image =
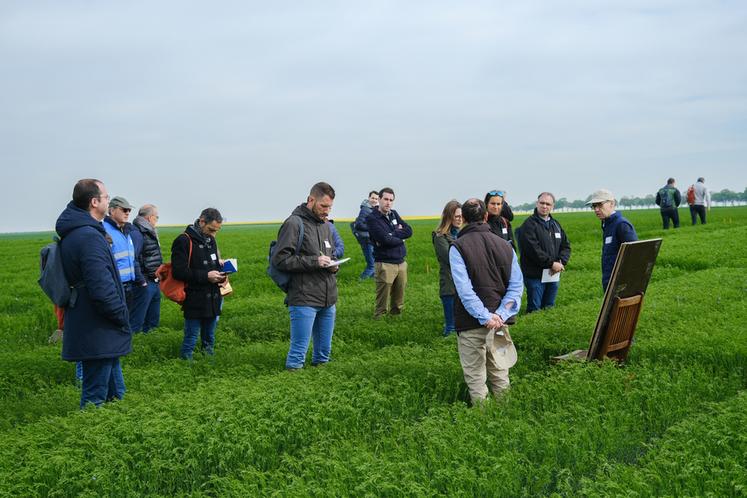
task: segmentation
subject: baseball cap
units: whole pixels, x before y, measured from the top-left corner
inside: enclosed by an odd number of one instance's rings
[[[517,351],[513,342],[507,330],[497,332],[490,331],[490,333],[494,334],[493,340],[494,350],[493,356],[496,364],[500,369],[508,369],[517,363]]]
[[[126,209],[133,209],[133,207],[125,198],[120,196],[116,196],[110,200],[109,207],[112,208],[116,208],[118,207]]]
[[[595,191],[594,191],[592,195],[590,200],[586,204],[587,206],[592,204],[616,200],[613,194],[610,190],[604,189],[600,189]]]

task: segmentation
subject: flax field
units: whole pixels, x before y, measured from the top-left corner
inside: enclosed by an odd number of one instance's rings
[[[0,496],[698,496],[746,496],[747,489],[747,208],[712,208],[707,225],[690,226],[687,210],[681,210],[682,228],[663,232],[657,210],[625,212],[642,238],[664,237],[628,362],[623,367],[609,361],[553,363],[550,357],[587,347],[602,302],[599,222],[591,212],[556,214],[572,243],[572,256],[560,284],[556,307],[527,316],[522,313],[512,331],[520,359],[511,372],[512,388],[506,396],[476,409],[469,406],[454,337],[442,337],[442,312],[438,289],[438,267],[430,239],[437,220],[413,221],[414,237],[408,241],[409,282],[403,316],[373,321],[374,282],[358,280],[364,260],[346,222],[337,224],[351,260],[338,272],[339,298],[331,364],[295,372],[284,371],[290,324],[282,293],[265,274],[268,244],[276,235],[278,226],[225,226],[217,236],[223,257],[238,257],[239,272],[231,278],[235,293],[226,299],[216,334],[216,355],[187,362],[178,359],[183,320],[178,305],[164,300],[160,328],[134,338],[134,352],[123,358],[127,397],[99,409],[80,410],[73,364],[60,360],[60,345],[46,341],[56,326],[52,305],[37,286],[39,249],[50,241],[51,233],[0,235],[0,296]],[[179,228],[162,228],[159,235],[166,254]],[[515,229],[525,216],[516,216]]]

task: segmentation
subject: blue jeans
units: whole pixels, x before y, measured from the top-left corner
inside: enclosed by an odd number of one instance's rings
[[[443,307],[445,323],[443,333],[444,336],[448,336],[450,333],[455,332],[455,324],[454,311],[455,295],[444,295],[440,296]]]
[[[558,291],[559,283],[555,282],[542,283],[540,278],[532,278],[524,277],[524,283],[526,288],[527,300],[527,306],[526,311],[529,313],[542,309],[554,306],[555,299]]]
[[[148,279],[148,285],[144,287],[140,286],[134,288],[133,310],[130,315],[130,324],[133,333],[142,331],[147,333],[149,330],[158,326],[160,319],[160,309],[161,293],[158,283]]]
[[[105,402],[123,398],[126,391],[119,357],[115,358],[111,358],[91,360],[82,360],[82,365],[83,375],[80,408],[83,409],[89,402],[98,407]]]
[[[192,359],[193,353],[196,346],[198,335],[200,336],[202,349],[203,353],[212,355],[214,353],[215,331],[219,317],[215,317],[202,319],[193,319],[185,318],[184,329],[184,338],[180,353],[181,359]]]
[[[286,368],[303,368],[310,340],[313,339],[312,366],[330,361],[332,339],[336,313],[336,305],[327,307],[297,306],[289,306],[290,320],[290,347],[286,361]]]
[[[374,273],[374,259],[373,255],[374,247],[367,238],[364,242],[359,241],[366,263],[366,267],[360,276],[361,279],[369,278],[373,277]]]

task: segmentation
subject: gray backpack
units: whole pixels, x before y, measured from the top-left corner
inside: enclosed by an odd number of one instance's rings
[[[65,308],[74,306],[77,295],[75,288],[69,284],[63,270],[62,259],[60,251],[60,239],[55,235],[54,241],[41,249],[40,254],[40,277],[38,281],[39,285],[52,302],[58,306]]]
[[[270,277],[283,292],[287,293],[288,291],[292,275],[279,269],[272,263],[272,259],[277,249],[277,240],[273,240],[270,244],[269,248],[267,273]],[[297,255],[300,251],[304,236],[304,225],[302,220],[300,220],[299,235],[296,250]]]

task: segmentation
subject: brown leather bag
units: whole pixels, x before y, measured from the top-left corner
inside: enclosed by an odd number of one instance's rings
[[[186,283],[176,279],[173,276],[171,263],[166,263],[159,266],[159,267],[156,271],[156,275],[159,280],[159,287],[161,292],[169,299],[181,305],[186,300]],[[191,237],[185,233],[184,234],[189,240],[189,247],[188,266],[191,260],[192,250],[193,245]]]

